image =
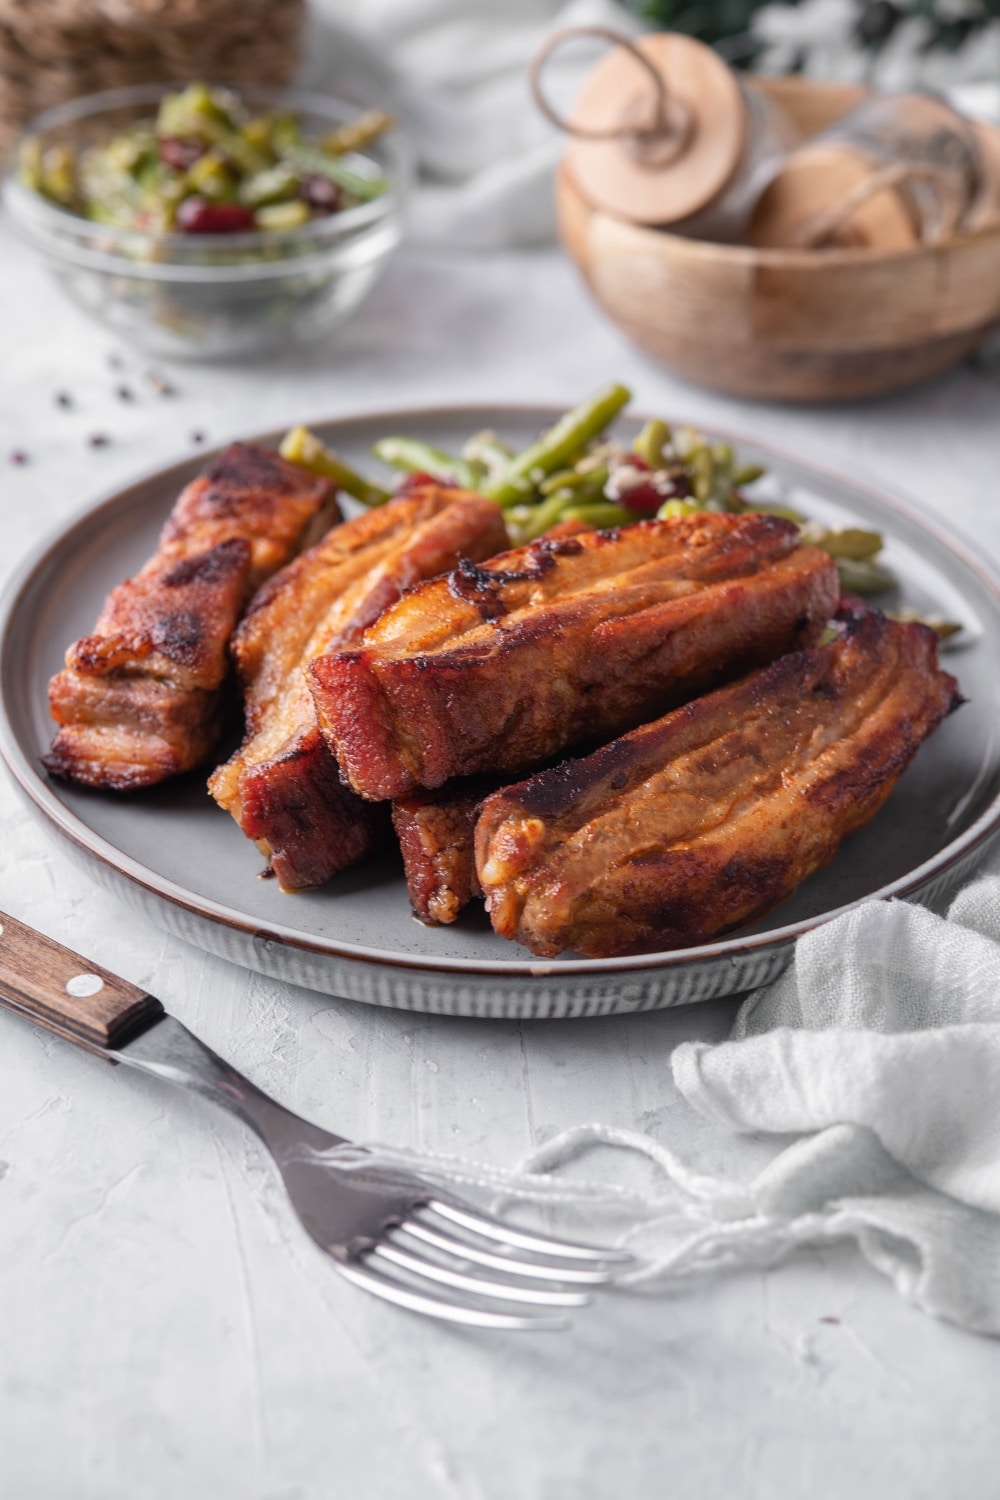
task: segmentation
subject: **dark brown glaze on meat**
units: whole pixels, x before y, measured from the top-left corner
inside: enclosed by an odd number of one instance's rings
[[[849,612],[840,637],[827,646],[790,655],[629,734],[592,754],[495,793],[483,802],[475,834],[477,870],[494,928],[544,957],[571,950],[594,958],[695,946],[756,920],[788,896],[801,881],[833,858],[843,838],[873,817],[925,738],[960,701],[956,681],[937,667],[937,638],[923,625],[894,623],[863,607]]]
[[[251,590],[296,551],[319,516],[337,514],[330,483],[286,462],[276,453],[234,443],[181,494],[161,533],[157,552],[137,576],[122,583],[110,593],[92,634],[68,648],[65,668],[50,682],[50,708],[59,728],[44,764],[53,774],[95,787],[124,790],[147,786],[202,764],[214,749],[222,724],[229,639]]]
[[[161,534],[160,548],[166,552],[177,546],[185,555],[196,555],[201,545],[210,546],[222,535],[243,537],[250,545],[250,567],[247,579],[247,597],[301,549],[341,518],[330,482],[284,460],[276,451],[234,442],[183,491]]]
[[[418,791],[392,803],[392,820],[400,846],[410,898],[415,915],[430,926],[452,924],[472,899],[482,895],[475,869],[474,844],[475,823],[480,802],[499,785],[495,776],[454,780],[433,791]],[[546,540],[564,540],[595,529],[580,521],[569,518],[546,531]]]
[[[388,833],[388,814],[362,801],[342,783],[337,762],[321,734],[304,668],[316,655],[356,643],[378,616],[410,587],[455,565],[461,557],[485,558],[507,541],[500,508],[479,495],[429,484],[339,526],[266,583],[252,601],[233,641],[233,653],[246,695],[246,735],[240,750],[209,779],[210,792],[265,854],[285,890],[321,884],[371,852]]]
[[[323,656],[310,669],[320,723],[353,788],[368,798],[402,797],[418,787],[435,788],[456,775],[517,772],[544,761],[570,745],[622,732],[656,712],[788,651],[815,642],[837,602],[837,572],[831,559],[816,548],[797,546],[798,528],[773,516],[705,514],[534,543],[414,589],[383,615],[356,650]]]
[[[392,803],[392,821],[399,840],[413,912],[424,922],[435,925],[453,923],[472,898],[482,894],[475,869],[474,834],[477,812],[482,799],[497,787],[494,779],[460,779],[435,791],[415,793]]]

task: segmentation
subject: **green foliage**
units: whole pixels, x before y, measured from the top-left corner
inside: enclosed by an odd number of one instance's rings
[[[989,22],[1000,17],[1000,0],[977,0],[957,13],[953,0],[843,0],[855,12],[854,33],[859,49],[878,54],[904,20],[918,16],[928,23],[927,51],[956,51]],[[736,66],[751,66],[762,48],[752,34],[753,16],[767,4],[797,5],[799,0],[701,0],[701,4],[683,0],[625,0],[631,10],[654,29],[682,32],[709,43]]]

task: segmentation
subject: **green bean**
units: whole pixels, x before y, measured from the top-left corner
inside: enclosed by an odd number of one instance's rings
[[[538,440],[513,458],[502,473],[485,487],[485,493],[505,507],[529,497],[535,488],[538,480],[568,465],[583,446],[603,431],[630,399],[630,391],[619,385],[613,385],[568,413]]]
[[[707,444],[703,444],[700,448],[696,448],[688,457],[688,466],[691,477],[692,490],[695,497],[704,506],[712,500],[715,475],[715,461],[712,453]]]
[[[176,93],[166,94],[160,102],[157,117],[157,132],[162,135],[179,136],[195,133],[208,120],[224,125],[231,129],[235,127],[235,121],[222,102],[223,95],[203,83],[196,82],[188,85]]]
[[[883,548],[883,537],[878,533],[855,528],[831,530],[810,524],[803,529],[803,539],[820,547],[836,559],[863,561],[873,558]]]
[[[392,498],[388,491],[373,483],[352,469],[335,453],[324,445],[321,440],[304,427],[298,426],[288,431],[280,446],[280,452],[285,459],[307,469],[311,472],[332,479],[339,489],[351,495],[367,506],[371,507],[383,504]]]
[[[300,184],[298,174],[286,163],[279,163],[245,180],[241,185],[239,191],[239,201],[255,208],[276,203],[291,197],[298,192]]]
[[[252,148],[268,159],[273,161],[275,155],[272,145],[272,117],[266,116],[260,116],[245,122],[240,129],[240,134],[245,142]]]
[[[45,149],[42,158],[42,190],[47,197],[63,207],[72,208],[77,197],[76,166],[76,156],[73,148],[68,145],[56,145]]]
[[[202,196],[214,199],[232,197],[235,185],[233,177],[222,154],[213,149],[208,151],[190,167],[185,175],[185,188]]]
[[[166,96],[161,102],[157,119],[157,132],[163,136],[194,137],[218,148],[245,173],[254,174],[265,170],[270,164],[269,158],[251,144],[240,131],[230,113],[222,106],[217,96],[205,84],[191,84],[178,94]]]
[[[964,629],[963,624],[937,616],[926,616],[911,608],[902,608],[895,611],[885,610],[886,616],[901,623],[916,623],[924,625],[933,630],[941,641],[947,641]]]
[[[763,476],[766,472],[765,467],[759,464],[750,464],[734,469],[731,478],[732,484],[736,488],[751,484]]]
[[[672,499],[664,502],[656,513],[656,519],[670,519],[699,513],[701,507],[693,502],[681,499]]]
[[[374,455],[390,466],[408,472],[426,473],[438,479],[449,479],[468,489],[475,489],[480,486],[483,476],[481,468],[419,440],[400,436],[388,436],[377,441],[373,446]]]
[[[559,518],[561,520],[577,520],[598,529],[609,529],[630,524],[634,518],[629,516],[622,506],[612,502],[607,501],[598,503],[584,504],[573,503],[564,508]]]
[[[755,513],[771,515],[793,522],[801,527],[808,524],[807,519],[802,513],[791,507],[775,504],[756,504],[746,507]]]
[[[341,158],[307,145],[293,145],[283,149],[283,158],[302,173],[326,176],[353,197],[363,202],[379,196],[388,190],[388,181],[384,176],[376,174],[368,175],[352,168]]]
[[[523,544],[537,539],[566,516],[567,507],[574,503],[575,497],[573,490],[565,489],[557,491],[538,504],[530,507],[530,517],[519,529],[519,539]]]
[[[311,211],[309,205],[300,199],[291,201],[263,206],[255,210],[254,221],[257,228],[272,230],[286,230],[299,227],[311,219]]]
[[[324,152],[334,155],[340,155],[359,151],[388,131],[394,128],[396,123],[392,115],[380,109],[369,109],[355,119],[336,128],[322,139],[321,147]]]
[[[896,580],[890,572],[870,559],[858,560],[847,558],[839,558],[837,562],[841,585],[845,592],[863,595],[877,594],[893,586]]]
[[[23,185],[36,192],[43,193],[43,155],[41,143],[37,137],[30,137],[22,142],[18,158],[18,179]]]
[[[574,492],[577,498],[583,500],[601,500],[605,498],[604,491],[610,472],[607,464],[591,469],[574,469],[562,470],[539,485],[539,491],[544,497],[559,490],[564,489]]]
[[[566,468],[557,471],[539,483],[537,487],[541,496],[545,497],[561,489],[575,489],[586,481],[586,474],[577,468]]]
[[[701,431],[686,425],[675,432],[672,439],[672,445],[680,459],[686,462],[690,459],[693,453],[707,444]]]
[[[209,122],[203,130],[212,145],[216,147],[243,172],[250,175],[265,171],[270,164],[268,157],[248,143],[237,130]]]
[[[662,468],[665,448],[671,437],[671,432],[667,423],[659,419],[651,419],[645,423],[632,445],[634,451],[652,470]]]
[[[295,115],[287,112],[282,112],[269,116],[269,149],[279,157],[293,147],[302,143],[302,135],[301,124]]]
[[[462,451],[462,457],[472,463],[482,464],[485,474],[492,476],[503,469],[513,456],[513,450],[498,439],[497,435],[491,430],[484,430],[473,435],[465,444]]]

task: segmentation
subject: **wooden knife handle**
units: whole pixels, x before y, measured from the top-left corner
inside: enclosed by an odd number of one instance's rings
[[[0,1005],[26,1016],[50,1030],[90,1050],[102,1053],[119,1046],[164,1014],[160,1001],[0,911]]]

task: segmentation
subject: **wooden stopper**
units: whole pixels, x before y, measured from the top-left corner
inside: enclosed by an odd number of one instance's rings
[[[877,96],[865,100],[816,138],[789,157],[759,200],[748,230],[748,242],[759,247],[860,248],[890,252],[945,240],[965,224],[979,194],[987,199],[993,196],[982,184],[985,152],[971,123],[936,96],[912,92]]]
[[[658,98],[647,72],[623,45],[608,53],[589,74],[570,114],[567,162],[584,196],[596,207],[638,223],[666,225],[694,216],[719,196],[733,177],[743,157],[747,139],[747,114],[739,84],[727,65],[702,43],[683,35],[657,34],[643,37],[633,44],[660,77],[666,109],[665,128],[655,129]]]
[[[872,182],[874,170],[870,157],[850,146],[830,143],[803,147],[790,157],[757,202],[746,236],[748,243],[759,248],[844,248],[892,251],[911,249],[920,242],[919,229],[895,185],[887,184],[862,195],[862,191]]]
[[[1000,223],[1000,131],[995,127],[980,121],[969,121],[976,141],[979,155],[978,183],[976,197],[962,225],[963,229],[971,232],[998,227]]]

